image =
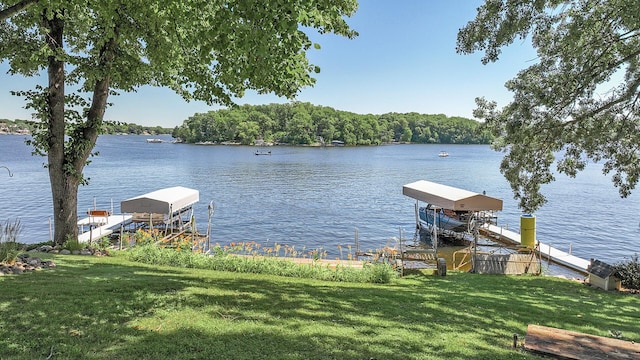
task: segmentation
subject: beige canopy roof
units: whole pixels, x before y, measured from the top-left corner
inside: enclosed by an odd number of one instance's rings
[[[188,207],[199,201],[199,194],[198,190],[178,186],[176,187],[166,188],[125,200],[121,202],[121,212],[126,213],[144,213],[165,214],[170,215]]]
[[[502,210],[503,200],[465,190],[423,180],[421,180],[403,186],[403,194],[414,199],[428,203],[446,209],[466,211],[477,211]]]

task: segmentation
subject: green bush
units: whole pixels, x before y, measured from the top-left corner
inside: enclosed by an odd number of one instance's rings
[[[107,237],[105,236],[93,242],[92,245],[95,248],[99,250],[106,250],[110,249],[113,245],[112,241]]]
[[[70,236],[67,236],[67,240],[63,243],[62,248],[71,251],[77,251],[81,250],[85,248],[85,245],[79,242],[79,240]]]
[[[239,256],[218,252],[214,255],[208,255],[186,251],[177,251],[168,248],[164,248],[151,244],[137,246],[126,252],[130,260],[149,264],[214,270],[247,273],[254,273],[293,277],[345,282],[387,283],[397,277],[397,273],[390,264],[374,263],[367,264],[362,268],[355,268],[347,266],[331,267],[320,262],[314,262],[310,264],[299,264],[292,261],[277,257],[249,256]]]
[[[369,273],[370,281],[368,282],[379,283],[389,283],[393,278],[397,276],[396,272],[393,268],[391,264],[387,263],[380,263],[373,266],[366,266],[365,269],[367,269]]]
[[[17,241],[17,239],[22,227],[20,221],[16,219],[12,224],[8,219],[4,225],[0,225],[0,262],[6,262],[10,263],[14,262],[19,254],[22,250],[22,246]]]
[[[640,264],[637,253],[628,262],[619,264],[615,266],[616,274],[621,280],[622,285],[626,288],[631,289],[640,289]]]

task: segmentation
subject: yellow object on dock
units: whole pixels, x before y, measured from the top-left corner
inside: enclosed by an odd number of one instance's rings
[[[520,232],[521,238],[521,245],[525,246],[529,248],[534,248],[536,239],[536,219],[534,215],[529,214],[525,214],[521,216],[521,223],[520,227],[521,233]]]

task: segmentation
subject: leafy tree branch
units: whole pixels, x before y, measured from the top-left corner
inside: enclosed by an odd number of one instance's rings
[[[538,55],[536,63],[521,71],[505,85],[513,94],[513,101],[500,110],[494,102],[479,97],[475,114],[486,121],[487,128],[496,136],[495,148],[506,153],[500,168],[511,185],[515,197],[524,211],[533,212],[547,201],[540,191],[540,186],[553,181],[559,172],[573,177],[586,166],[587,162],[600,162],[623,198],[628,196],[637,184],[640,173],[640,110],[638,106],[640,73],[640,18],[630,15],[629,9],[637,9],[637,1],[629,0],[596,1],[584,0],[563,1],[557,0],[487,0],[478,10],[476,18],[463,27],[458,34],[457,51],[464,54],[483,51],[482,63],[498,61],[503,46],[514,46],[515,39],[530,40]]]
[[[37,2],[37,0],[23,0],[19,2],[4,9],[0,10],[0,21],[4,21],[6,19],[10,18],[28,7],[33,4]]]
[[[46,71],[48,85],[29,92],[15,92],[26,97],[26,107],[33,109],[40,125],[32,141],[35,153],[46,155],[54,207],[54,242],[61,243],[77,234],[77,194],[79,186],[87,182],[81,175],[92,153],[97,138],[105,126],[104,118],[109,96],[118,91],[134,91],[145,84],[168,87],[188,101],[194,99],[233,106],[233,98],[240,98],[249,89],[293,99],[302,87],[313,85],[318,68],[307,60],[307,51],[320,47],[312,44],[305,31],[332,33],[350,38],[358,35],[344,20],[357,10],[356,0],[308,0],[251,2],[224,0],[217,1],[189,0],[150,1],[146,0],[62,0],[9,2],[0,0],[0,61],[7,60],[10,66],[9,74],[33,76]],[[68,86],[78,87],[80,92],[67,94]]]

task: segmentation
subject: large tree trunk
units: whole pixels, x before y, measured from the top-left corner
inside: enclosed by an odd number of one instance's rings
[[[108,74],[95,82],[92,103],[87,112],[86,122],[73,128],[70,133],[66,134],[69,138],[65,143],[65,78],[64,69],[65,63],[51,55],[48,66],[49,85],[47,99],[49,112],[48,117],[48,167],[52,193],[54,216],[54,244],[62,244],[68,239],[77,239],[78,234],[77,221],[77,202],[79,185],[84,182],[82,174],[88,158],[92,153],[103,124],[103,118],[107,103],[110,79]],[[54,53],[63,51],[63,34],[64,20],[55,16],[54,19],[44,20],[49,30],[48,44]],[[102,47],[99,67],[109,69],[113,58],[115,42],[112,38]]]
[[[52,193],[54,226],[54,243],[63,244],[67,237],[77,237],[77,191],[79,182],[79,178],[67,176],[65,166],[65,75],[64,71],[65,63],[52,54],[48,61],[48,73],[49,83],[47,96],[48,122],[48,168]],[[64,20],[57,16],[47,19],[45,14],[44,22],[49,31],[47,42],[51,50],[55,53],[62,51],[63,41]]]

